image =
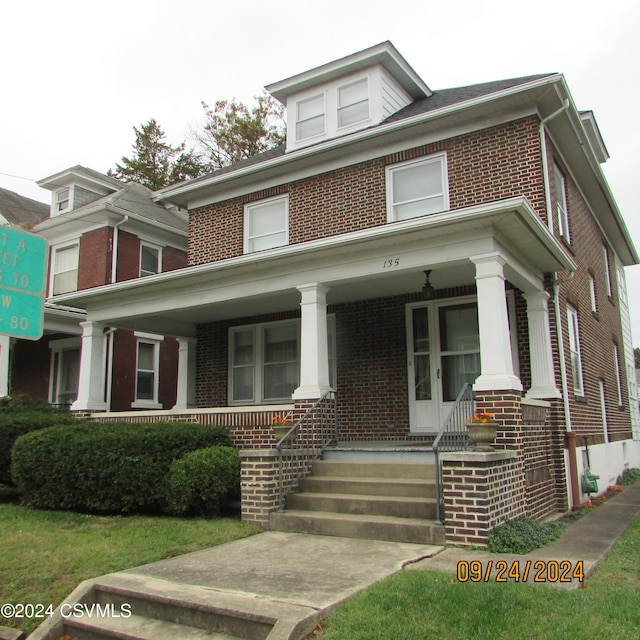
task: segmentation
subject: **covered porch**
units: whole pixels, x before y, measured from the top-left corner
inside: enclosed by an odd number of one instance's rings
[[[60,303],[85,307],[78,398],[71,408],[84,412],[106,411],[105,334],[114,327],[130,329],[149,335],[172,336],[179,340],[177,401],[171,413],[210,408],[236,413],[242,406],[255,413],[274,405],[289,411],[297,403],[313,401],[332,388],[340,394],[340,423],[357,425],[344,433],[345,439],[401,439],[437,430],[457,387],[472,381],[477,392],[512,392],[536,399],[559,398],[554,379],[548,298],[543,281],[546,273],[574,269],[573,262],[524,198],[515,199],[439,214],[202,265],[57,297]]]

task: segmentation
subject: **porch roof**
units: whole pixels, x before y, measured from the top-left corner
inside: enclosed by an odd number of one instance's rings
[[[349,233],[123,282],[57,296],[56,303],[86,308],[88,320],[123,327],[179,336],[194,336],[197,324],[231,318],[297,309],[301,300],[297,286],[319,281],[329,287],[328,303],[337,303],[419,291],[424,283],[424,269],[433,269],[431,282],[438,288],[474,283],[475,270],[470,257],[497,252],[506,258],[505,276],[523,291],[541,290],[544,273],[575,269],[575,263],[549,231],[526,199],[519,197],[384,225],[367,230]]]

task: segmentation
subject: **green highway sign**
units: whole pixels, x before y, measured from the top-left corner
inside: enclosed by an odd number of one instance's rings
[[[47,258],[47,244],[44,239],[29,233],[0,228],[0,333],[24,339],[38,340],[43,335],[44,303],[46,288]]]

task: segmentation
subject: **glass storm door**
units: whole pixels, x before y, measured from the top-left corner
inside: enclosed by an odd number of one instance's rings
[[[439,304],[431,303],[407,307],[407,335],[410,429],[413,433],[433,433],[438,431],[465,382],[473,383],[480,374],[480,353],[477,305],[474,301],[460,304]]]

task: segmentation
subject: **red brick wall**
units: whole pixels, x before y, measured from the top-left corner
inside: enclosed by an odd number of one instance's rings
[[[118,248],[116,281],[119,282],[140,277],[140,239],[136,236],[125,231],[119,230],[118,234]]]
[[[33,398],[47,402],[49,391],[49,378],[51,359],[51,351],[49,347],[50,340],[69,336],[51,335],[37,341],[19,340],[14,341],[11,347],[12,371],[10,383],[10,394],[23,393]]]
[[[187,252],[170,246],[165,246],[162,250],[162,271],[166,272],[186,267],[187,265]]]
[[[560,285],[561,318],[567,367],[572,428],[578,435],[577,445],[584,445],[584,436],[588,437],[591,444],[604,442],[600,397],[599,380],[603,379],[605,383],[606,406],[610,441],[631,438],[628,391],[624,361],[620,311],[613,254],[610,253],[613,296],[608,298],[603,249],[605,241],[599,228],[570,174],[565,170],[571,242],[568,248],[579,268],[573,277]],[[573,379],[570,361],[567,304],[578,310],[580,342],[585,397],[576,397],[573,392]],[[620,376],[624,406],[619,407],[613,351],[614,344],[618,344],[620,359]],[[595,278],[598,307],[598,313],[592,313],[589,275]],[[554,149],[549,149],[549,167],[553,167],[555,158]],[[560,389],[559,364],[556,360],[556,380]],[[560,406],[556,419],[564,421],[563,410]],[[557,222],[554,215],[554,233],[560,239]],[[556,337],[555,318],[552,318],[553,333]],[[566,168],[558,161],[560,169]],[[555,186],[552,181],[552,193]]]
[[[203,207],[190,212],[189,235],[189,265],[201,264],[241,255],[243,251],[243,207],[245,203],[284,193],[289,193],[289,237],[292,244],[386,224],[385,166],[444,151],[447,156],[451,210],[519,195],[525,195],[544,218],[544,194],[537,123],[537,118],[529,117],[521,120],[369,161],[348,166],[274,188]]]
[[[112,254],[112,229],[104,227],[83,234],[80,241],[79,254],[78,289],[80,290],[102,285],[110,282]]]

